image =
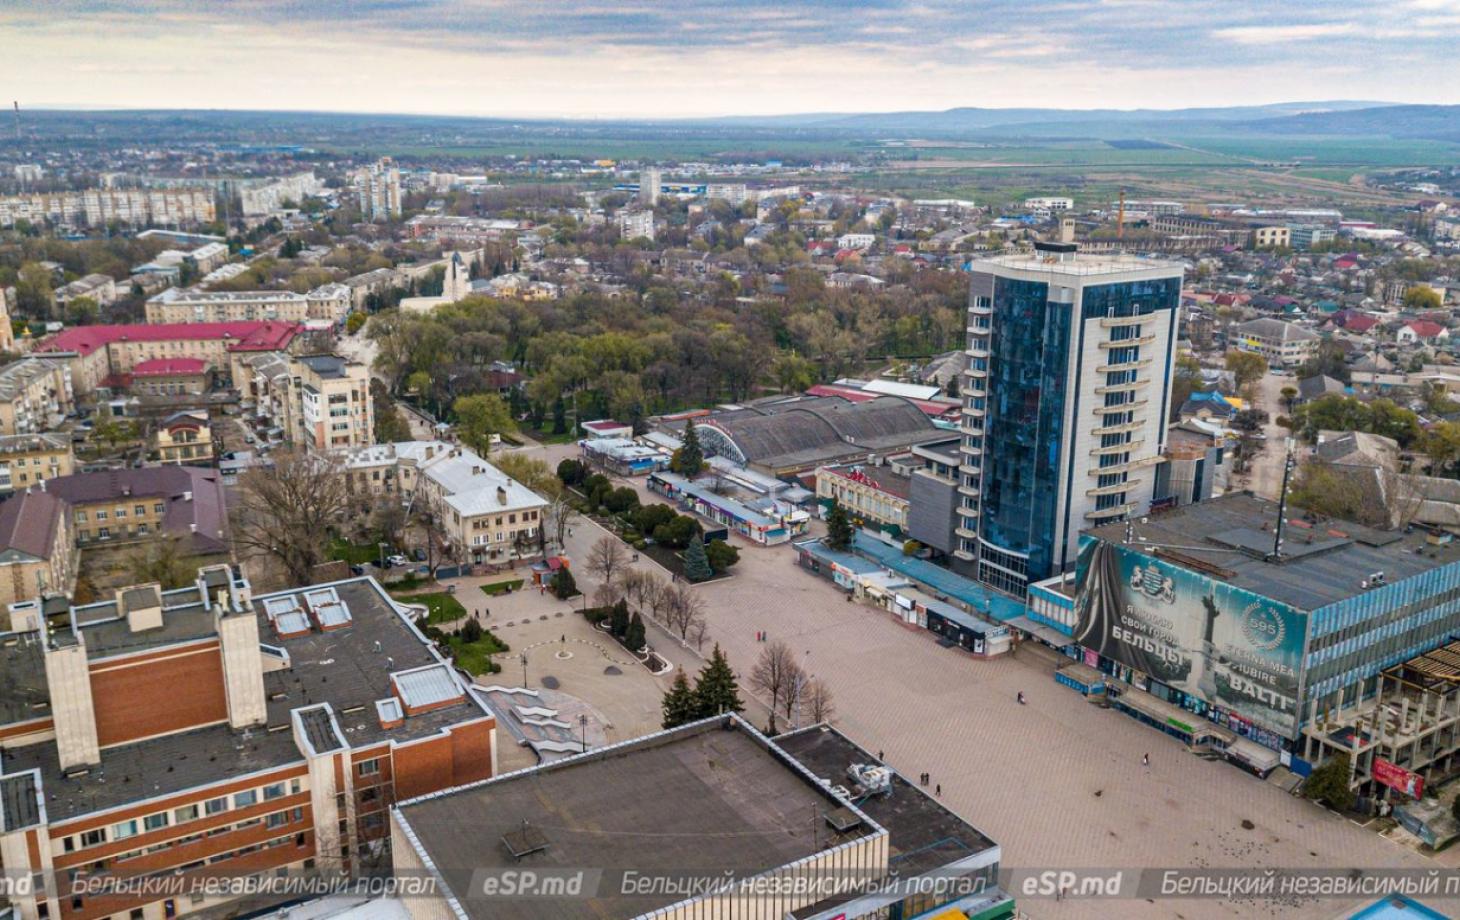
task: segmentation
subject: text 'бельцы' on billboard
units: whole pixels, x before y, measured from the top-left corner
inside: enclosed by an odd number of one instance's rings
[[[1167,685],[1291,738],[1296,734],[1299,678],[1306,626],[1306,613],[1134,550],[1094,539],[1084,546],[1079,557],[1076,642]]]

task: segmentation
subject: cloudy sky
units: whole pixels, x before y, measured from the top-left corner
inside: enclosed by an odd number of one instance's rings
[[[31,105],[337,110],[549,117],[682,116],[1023,106],[1153,108],[1328,99],[1460,103],[1460,0],[798,0],[65,0],[0,0],[0,95]]]

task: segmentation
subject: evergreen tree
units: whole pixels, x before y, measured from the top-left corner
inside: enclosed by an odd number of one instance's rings
[[[613,605],[610,621],[610,633],[618,638],[625,638],[629,629],[630,621],[629,609],[625,600],[621,599]]]
[[[561,600],[565,600],[579,594],[574,577],[568,568],[561,568],[552,580],[552,589],[556,597]]]
[[[1353,790],[1349,787],[1350,769],[1350,758],[1348,753],[1340,752],[1325,761],[1313,770],[1303,785],[1303,794],[1311,800],[1322,801],[1339,810],[1347,810],[1353,806],[1355,797]]]
[[[666,729],[673,728],[693,720],[697,717],[697,698],[687,679],[683,670],[678,670],[670,690],[664,694],[662,704],[663,718],[662,727]]]
[[[737,680],[723,652],[717,643],[710,659],[698,676],[694,692],[696,703],[695,709],[697,719],[731,712],[743,712],[744,704],[738,694]]]
[[[684,556],[684,574],[689,581],[697,583],[707,580],[714,575],[702,539],[697,536],[689,541]]]
[[[700,472],[704,462],[704,456],[695,427],[687,422],[681,446],[674,454],[671,460],[670,467],[671,471],[687,478],[692,478]]]
[[[842,551],[848,550],[852,546],[854,533],[852,525],[844,509],[834,501],[827,517],[827,524],[828,532],[825,544],[832,549]]]
[[[625,645],[630,649],[636,652],[646,646],[645,625],[639,613],[635,612],[630,619],[625,636]]]

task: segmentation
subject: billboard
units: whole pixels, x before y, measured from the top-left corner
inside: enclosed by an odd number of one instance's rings
[[[1417,800],[1422,796],[1424,787],[1424,777],[1419,774],[1406,770],[1385,759],[1375,756],[1372,765],[1372,776],[1375,781],[1401,792],[1413,799]]]
[[[1078,559],[1075,640],[1084,647],[1286,737],[1297,737],[1299,678],[1306,633],[1306,613],[1142,552],[1100,540],[1086,540]]]

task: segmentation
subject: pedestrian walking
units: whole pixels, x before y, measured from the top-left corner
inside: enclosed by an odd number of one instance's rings
[[[883,750],[879,749],[878,754],[878,762],[884,762],[885,760],[884,754]]]
[[[941,797],[941,784],[937,784],[935,791],[935,795],[938,797]]]
[[[1150,764],[1150,757],[1149,753],[1144,753],[1142,759],[1143,767],[1149,768]]]

